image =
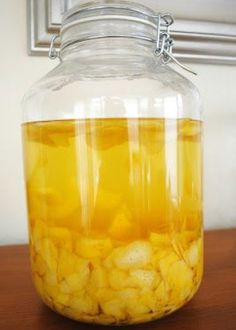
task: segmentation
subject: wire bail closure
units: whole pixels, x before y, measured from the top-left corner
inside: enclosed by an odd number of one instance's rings
[[[172,15],[168,14],[163,14],[165,15],[158,14],[160,15],[155,16],[157,20],[157,30],[156,47],[155,54],[158,58],[162,56],[162,61],[164,64],[168,64],[171,60],[181,67],[183,69],[195,75],[197,75],[197,73],[187,66],[181,63],[176,59],[172,53],[174,42],[170,35],[170,26],[174,23],[174,19]]]
[[[145,38],[138,36],[134,36],[131,38],[142,39],[156,44],[155,54],[157,57],[161,57],[163,64],[167,64],[172,61],[185,70],[197,76],[197,73],[187,66],[179,62],[175,57],[172,52],[174,41],[170,34],[170,26],[174,23],[174,19],[172,15],[168,14],[160,14],[156,15],[149,15],[149,17],[156,20],[156,30],[157,32],[156,39],[151,39]],[[49,49],[49,53],[48,55],[50,59],[54,59],[59,58],[60,60],[60,50],[57,50],[55,46],[55,42],[61,35],[53,35],[50,45]],[[106,38],[106,36],[96,36],[94,37],[87,40]],[[109,38],[114,37],[114,38],[121,37],[126,37],[128,36],[117,35],[115,36],[109,36]],[[86,40],[79,40],[72,43],[81,42]]]
[[[49,58],[53,60],[57,58],[60,58],[60,51],[57,51],[57,50],[54,44],[57,39],[60,38],[60,35],[53,35],[53,36],[50,43],[49,52],[48,54]]]

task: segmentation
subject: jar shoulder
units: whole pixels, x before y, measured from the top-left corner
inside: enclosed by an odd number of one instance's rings
[[[82,65],[73,63],[62,63],[35,84],[25,96],[23,103],[24,117],[28,120],[33,120],[30,118],[57,119],[68,117],[76,118],[89,116],[94,117],[107,117],[111,116],[115,117],[132,115],[140,117],[162,116],[199,118],[201,101],[196,87],[187,79],[171,68],[167,66],[156,64],[148,65],[145,71],[135,75],[130,72],[113,72],[108,70],[110,74],[102,72],[96,68],[86,68]]]

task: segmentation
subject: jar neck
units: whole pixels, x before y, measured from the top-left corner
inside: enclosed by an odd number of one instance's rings
[[[94,58],[98,59],[105,56],[105,57],[116,58],[124,61],[130,58],[153,58],[155,53],[155,45],[149,42],[132,38],[104,38],[82,41],[76,41],[66,47],[62,48],[60,55],[62,61],[70,59],[74,59],[78,58],[86,60],[86,59],[90,60]]]

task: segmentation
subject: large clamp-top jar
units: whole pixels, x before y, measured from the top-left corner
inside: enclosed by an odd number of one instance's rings
[[[166,62],[174,58],[171,52],[172,42],[168,29],[173,19],[168,15],[158,15],[148,8],[129,1],[93,1],[85,5],[73,8],[64,15],[60,36],[61,46],[59,53],[51,44],[50,57],[59,57],[61,63],[31,88],[24,98],[24,108],[23,133],[31,260],[34,283],[41,298],[50,308],[72,319],[91,323],[116,325],[139,323],[160,318],[178,309],[191,299],[199,287],[202,275],[202,197],[201,104],[198,92],[191,82],[169,67]]]

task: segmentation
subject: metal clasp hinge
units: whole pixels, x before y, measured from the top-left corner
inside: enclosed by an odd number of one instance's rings
[[[173,17],[169,14],[166,14],[162,15],[158,15],[154,17],[157,19],[157,31],[156,46],[155,55],[159,57],[162,56],[162,61],[166,64],[170,62],[171,60],[185,70],[195,75],[197,75],[197,73],[187,66],[181,63],[176,59],[172,53],[172,49],[174,44],[174,42],[170,35],[170,27],[174,22],[174,21]]]
[[[59,52],[56,48],[54,44],[55,44],[55,42],[59,37],[60,39],[60,35],[53,35],[53,36],[51,40],[49,49],[49,53],[48,55],[50,59],[53,59],[60,58]]]

